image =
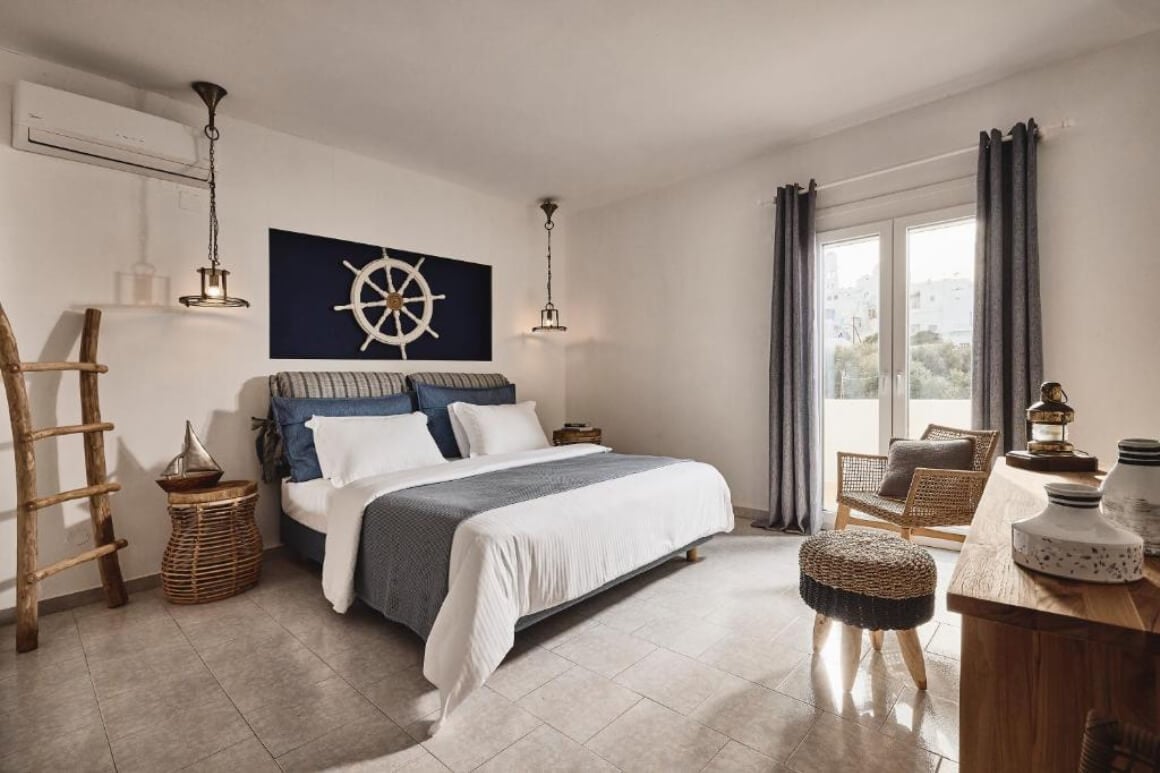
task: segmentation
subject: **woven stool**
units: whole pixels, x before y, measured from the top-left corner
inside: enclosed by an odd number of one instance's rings
[[[256,483],[248,481],[225,481],[211,488],[169,494],[169,510],[172,521],[172,533],[162,559],[161,579],[164,596],[174,604],[198,604],[219,600],[241,593],[257,584],[262,561],[262,539],[253,518],[258,494]]]
[[[861,629],[870,630],[873,648],[881,650],[884,630],[896,630],[904,662],[919,689],[926,689],[925,667],[921,648],[915,628],[933,617],[936,568],[933,559],[922,549],[893,535],[853,531],[830,531],[810,538],[803,543],[799,556],[801,597],[817,614],[814,627],[813,646],[815,652],[820,650],[833,620],[843,622],[842,657],[843,687],[848,691],[852,688],[861,652]]]

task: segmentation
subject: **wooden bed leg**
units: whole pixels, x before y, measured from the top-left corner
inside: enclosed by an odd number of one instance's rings
[[[700,560],[698,547],[694,547],[686,551],[686,560],[689,562],[696,562]]]

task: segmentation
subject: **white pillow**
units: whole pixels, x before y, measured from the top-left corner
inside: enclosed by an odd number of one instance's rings
[[[427,427],[427,417],[422,412],[401,415],[333,417],[314,416],[304,424],[313,431],[315,446],[322,475],[337,486],[343,486],[353,481],[370,476],[446,463]]]
[[[452,403],[466,439],[470,457],[482,456],[528,450],[548,448],[550,445],[537,417],[534,400],[515,404],[497,405],[478,405],[466,403]]]
[[[458,412],[458,406],[466,404],[462,402],[456,402],[448,405],[448,413],[453,435],[462,458],[468,458],[470,455],[470,448],[469,441]]]

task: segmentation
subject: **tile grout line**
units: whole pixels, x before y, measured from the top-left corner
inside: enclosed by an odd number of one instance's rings
[[[95,683],[92,676],[88,653],[84,642],[84,638],[81,634],[79,622],[73,610],[69,610],[68,614],[72,619],[77,631],[77,636],[81,646],[82,656],[85,663],[86,675],[93,693],[93,698],[96,703],[110,758],[115,773],[120,770],[112,748],[102,702],[96,691]]]
[[[526,713],[536,719],[538,723],[523,734],[471,769],[473,771],[477,770],[506,751],[543,726],[550,726],[546,722],[525,709],[521,709]],[[441,764],[445,764],[437,755],[420,742],[420,746],[439,761]],[[514,707],[515,701],[509,701]],[[505,696],[498,696],[507,700]],[[450,766],[445,766],[450,770]]]

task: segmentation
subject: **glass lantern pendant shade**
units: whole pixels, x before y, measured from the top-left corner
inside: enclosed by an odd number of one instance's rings
[[[241,298],[229,296],[227,279],[230,272],[221,268],[218,256],[218,239],[219,229],[216,205],[216,161],[215,156],[216,142],[221,136],[215,124],[216,106],[227,94],[227,90],[216,84],[198,81],[191,86],[205,103],[208,110],[208,122],[203,131],[209,140],[209,189],[210,193],[209,220],[209,239],[208,250],[209,266],[196,269],[200,275],[200,294],[179,297],[179,302],[188,307],[210,307],[225,308],[248,307],[249,302]]]
[[[540,312],[540,324],[533,328],[533,332],[563,332],[568,329],[560,323],[560,315],[559,311],[552,302],[552,275],[551,234],[555,224],[551,219],[558,206],[552,199],[546,199],[541,202],[540,206],[546,217],[544,227],[547,234],[547,302]]]

